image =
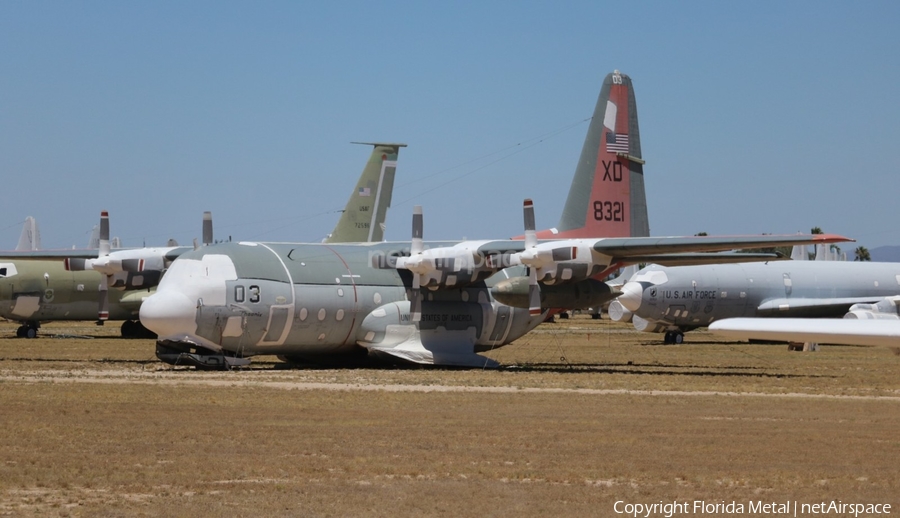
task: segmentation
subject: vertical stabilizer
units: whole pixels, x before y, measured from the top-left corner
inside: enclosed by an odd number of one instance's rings
[[[806,245],[796,245],[792,247],[791,260],[809,260],[807,249]]]
[[[19,244],[16,245],[16,250],[27,251],[41,250],[41,232],[37,226],[37,222],[33,217],[29,216],[25,219],[25,223],[22,227],[22,235],[19,236]]]
[[[632,82],[629,76],[615,71],[605,78],[588,131],[563,213],[557,228],[539,233],[540,238],[637,237],[649,236],[649,225],[643,175],[643,167],[636,104]]]
[[[40,234],[35,218],[28,216],[25,220],[20,238],[17,245],[16,250],[21,251],[36,251],[41,249]]]
[[[90,249],[98,249],[100,245],[100,228],[98,225],[94,225],[91,232],[88,243],[87,248]]]
[[[330,243],[363,242],[377,242],[383,240],[387,210],[390,206],[399,150],[407,144],[387,143],[356,143],[373,146],[373,151],[343,212],[340,219],[332,232],[323,242]]]

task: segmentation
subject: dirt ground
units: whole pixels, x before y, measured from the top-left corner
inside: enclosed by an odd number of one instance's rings
[[[121,340],[117,326],[96,327],[89,323],[47,324],[38,340],[16,339],[14,324],[0,323],[0,515],[23,516],[161,515],[166,516],[616,516],[624,504],[688,503],[693,516],[695,500],[705,503],[707,516],[725,515],[724,504],[742,504],[749,515],[751,503],[812,504],[834,502],[900,505],[900,355],[892,348],[825,346],[815,353],[789,352],[784,344],[763,345],[718,341],[705,332],[688,333],[685,345],[661,345],[661,336],[636,333],[631,326],[579,317],[543,325],[520,341],[488,354],[505,365],[497,371],[408,368],[338,369],[283,369],[275,358],[257,358],[249,370],[229,372],[201,372],[164,365],[155,360],[153,340]],[[648,516],[665,516],[662,507]]]

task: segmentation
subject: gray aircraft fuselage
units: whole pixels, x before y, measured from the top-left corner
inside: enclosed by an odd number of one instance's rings
[[[649,332],[681,332],[705,326],[716,320],[737,317],[842,317],[852,304],[877,301],[884,297],[900,294],[900,263],[843,262],[839,261],[772,261],[774,262],[668,267],[651,265],[638,272],[622,289],[624,293],[618,300],[634,314],[635,328]]]
[[[421,360],[422,346],[441,364],[473,365],[474,353],[502,346],[530,331],[542,321],[543,315],[530,316],[527,308],[514,308],[495,301],[490,294],[491,281],[474,283],[466,287],[425,292],[420,323],[411,321],[405,270],[372,267],[372,258],[408,253],[409,245],[400,243],[349,245],[254,243],[224,243],[182,254],[170,267],[153,297],[147,299],[141,309],[141,322],[156,333],[172,352],[197,347],[213,352],[244,356],[271,354],[303,360],[368,350],[405,359]],[[472,344],[464,354],[459,353],[461,344]],[[502,271],[492,277],[498,280],[508,277]]]

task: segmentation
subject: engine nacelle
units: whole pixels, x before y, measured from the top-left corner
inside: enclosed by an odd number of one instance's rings
[[[477,251],[477,247],[466,242],[455,246],[428,249],[416,254],[399,256],[376,253],[369,258],[373,268],[407,270],[418,277],[420,287],[435,290],[443,288],[458,288],[482,281],[494,274],[498,269],[488,258]]]
[[[609,304],[608,311],[611,320],[619,322],[631,322],[633,317],[633,313],[623,306],[618,300],[614,300]]]
[[[866,303],[855,304],[850,307],[848,313],[842,318],[849,319],[891,320],[900,320],[900,296],[887,297],[874,304],[864,304]]]
[[[541,307],[546,308],[583,309],[604,304],[617,296],[618,292],[613,291],[606,283],[593,279],[587,279],[577,282],[555,285],[545,285],[539,284]],[[527,277],[513,277],[500,281],[491,288],[491,293],[494,298],[504,304],[514,307],[529,308],[529,281]]]

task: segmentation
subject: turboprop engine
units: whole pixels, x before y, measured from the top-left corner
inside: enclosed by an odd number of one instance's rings
[[[540,307],[546,308],[585,309],[591,307],[599,306],[617,297],[621,293],[611,289],[605,282],[593,279],[588,279],[571,283],[553,285],[539,284],[538,289],[540,296]],[[530,286],[529,277],[512,277],[501,281],[491,287],[491,293],[493,297],[504,304],[514,307],[530,308],[529,294]]]

